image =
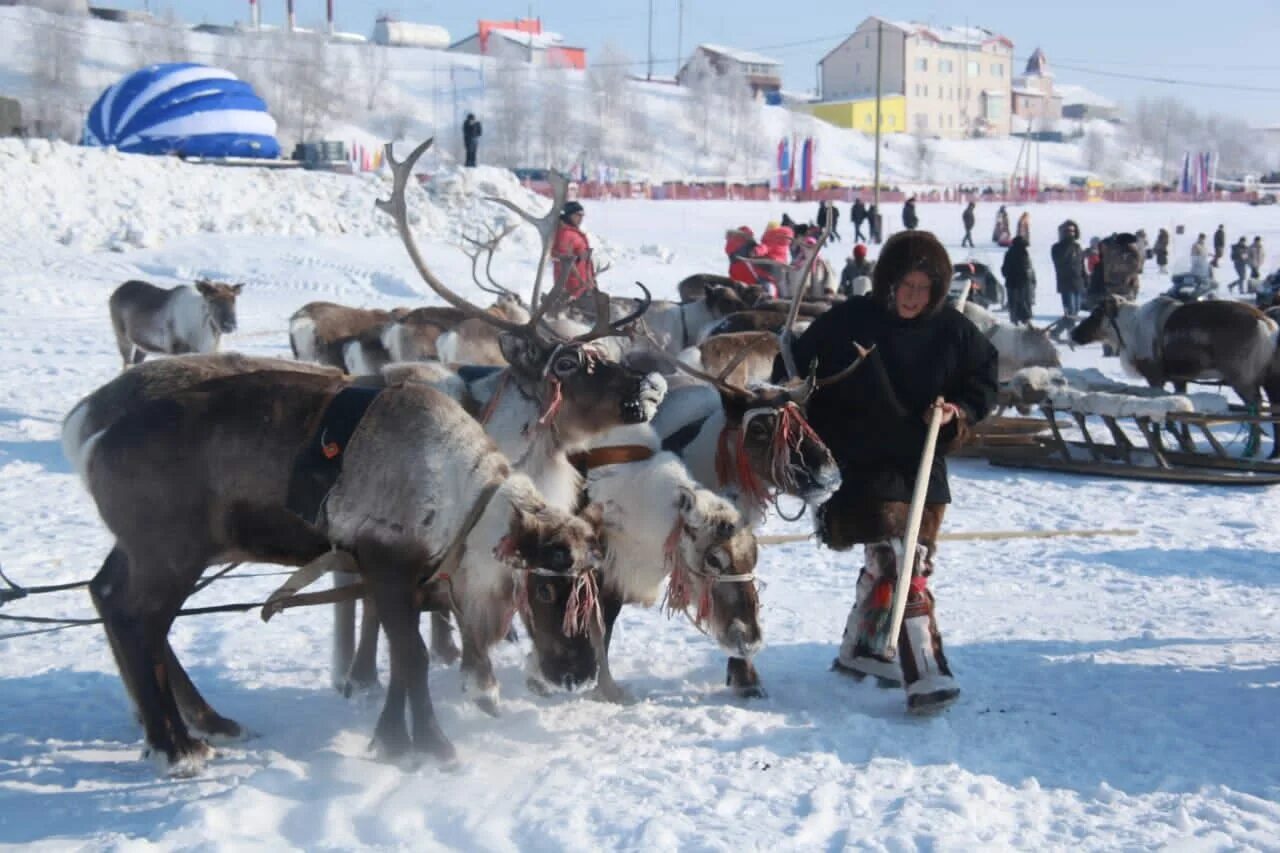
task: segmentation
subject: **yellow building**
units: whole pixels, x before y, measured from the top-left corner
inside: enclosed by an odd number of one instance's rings
[[[807,104],[808,111],[817,118],[839,127],[861,131],[872,135],[875,131],[876,101],[874,97],[839,101]],[[905,96],[899,94],[882,96],[880,109],[882,133],[902,133],[907,131]]]

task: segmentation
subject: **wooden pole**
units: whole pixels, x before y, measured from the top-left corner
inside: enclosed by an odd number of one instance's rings
[[[929,425],[918,469],[909,510],[907,530],[899,565],[887,638],[883,653],[886,658],[891,659],[897,657],[898,637],[902,624],[913,575],[917,543],[935,454],[938,435],[941,427],[943,399],[939,396],[931,410]]]
[[[1109,536],[1135,536],[1140,532],[1135,529],[1064,529],[1060,530],[1027,531],[1019,530],[970,531],[939,534],[936,541],[986,541],[1012,539],[1087,538]],[[812,538],[812,534],[774,534],[758,536],[756,540],[759,545],[772,545],[793,544],[807,541]]]

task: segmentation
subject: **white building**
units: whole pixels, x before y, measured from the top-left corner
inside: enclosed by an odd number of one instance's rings
[[[677,71],[676,80],[679,85],[688,86],[698,69],[709,67],[716,75],[739,74],[746,80],[754,95],[768,98],[777,96],[781,89],[782,77],[782,63],[769,57],[749,51],[712,44],[700,44],[686,63]]]
[[[877,42],[882,41],[880,67],[882,95],[904,95],[908,125],[912,130],[932,136],[957,138],[975,135],[1004,136],[1009,134],[1013,44],[1007,37],[979,27],[936,27],[914,22],[891,21],[872,16],[864,20],[854,32],[819,61],[822,100],[835,101],[872,97],[876,94]]]

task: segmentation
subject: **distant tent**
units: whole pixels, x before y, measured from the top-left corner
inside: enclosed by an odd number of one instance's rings
[[[277,126],[264,103],[247,84],[228,71],[191,63],[154,64],[133,72],[105,90],[89,111],[81,144],[92,146],[113,146],[124,152],[150,154],[175,154],[183,156],[279,158],[281,148],[275,136]]]

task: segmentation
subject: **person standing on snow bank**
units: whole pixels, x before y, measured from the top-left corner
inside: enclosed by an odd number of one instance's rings
[[[833,241],[839,241],[840,237],[837,230],[838,226],[839,213],[834,203],[829,201],[822,201],[820,205],[816,220],[816,223],[819,230],[825,230],[829,228],[830,232],[830,239]]]
[[[1226,238],[1224,226],[1220,224],[1214,233],[1213,240],[1213,254],[1211,264],[1212,268],[1217,268],[1221,259],[1224,255],[1226,247]]]
[[[1031,243],[1030,230],[1030,219],[1029,212],[1023,212],[1018,218],[1016,230],[1016,236],[1022,238],[1025,244],[1029,247]]]
[[[828,548],[842,552],[862,544],[864,560],[834,668],[860,680],[868,676],[905,686],[908,713],[930,713],[942,710],[959,698],[960,690],[948,666],[927,581],[933,571],[936,542],[950,494],[944,455],[995,407],[997,391],[997,352],[971,321],[946,304],[953,269],[944,247],[927,231],[897,233],[886,242],[875,267],[871,294],[851,298],[820,316],[791,346],[795,365],[817,364],[818,377],[834,375],[859,358],[859,347],[873,348],[866,363],[835,384],[816,389],[808,404],[809,422],[832,452],[842,472],[842,487],[815,513],[818,536]],[[942,399],[938,451],[928,475],[928,487],[917,553],[901,557],[909,507],[928,430],[928,421],[938,398]],[[893,590],[899,570],[913,572],[895,660],[882,657]],[[774,379],[786,373],[779,357]]]
[[[1265,254],[1260,236],[1255,236],[1253,243],[1250,245],[1247,254],[1247,260],[1250,267],[1250,280],[1257,280],[1261,278],[1263,266],[1265,261]],[[1251,293],[1254,289],[1251,283],[1250,288]]]
[[[1246,293],[1248,282],[1248,277],[1247,273],[1249,257],[1249,247],[1246,237],[1241,236],[1236,243],[1231,246],[1229,258],[1236,272],[1236,279],[1228,285],[1228,292],[1232,292],[1238,289],[1242,293]]]
[[[482,126],[473,113],[468,113],[462,126],[465,154],[465,167],[473,169],[476,165],[476,161],[478,145],[478,140],[482,134]]]
[[[1002,204],[997,212],[993,229],[992,240],[997,246],[1006,247],[1011,243],[1011,232],[1007,208]]]
[[[576,201],[567,201],[562,209],[559,224],[552,247],[553,271],[555,283],[565,281],[565,292],[570,300],[576,300],[596,287],[594,268],[591,258],[591,248],[586,235],[580,227],[585,215],[583,205]]]

